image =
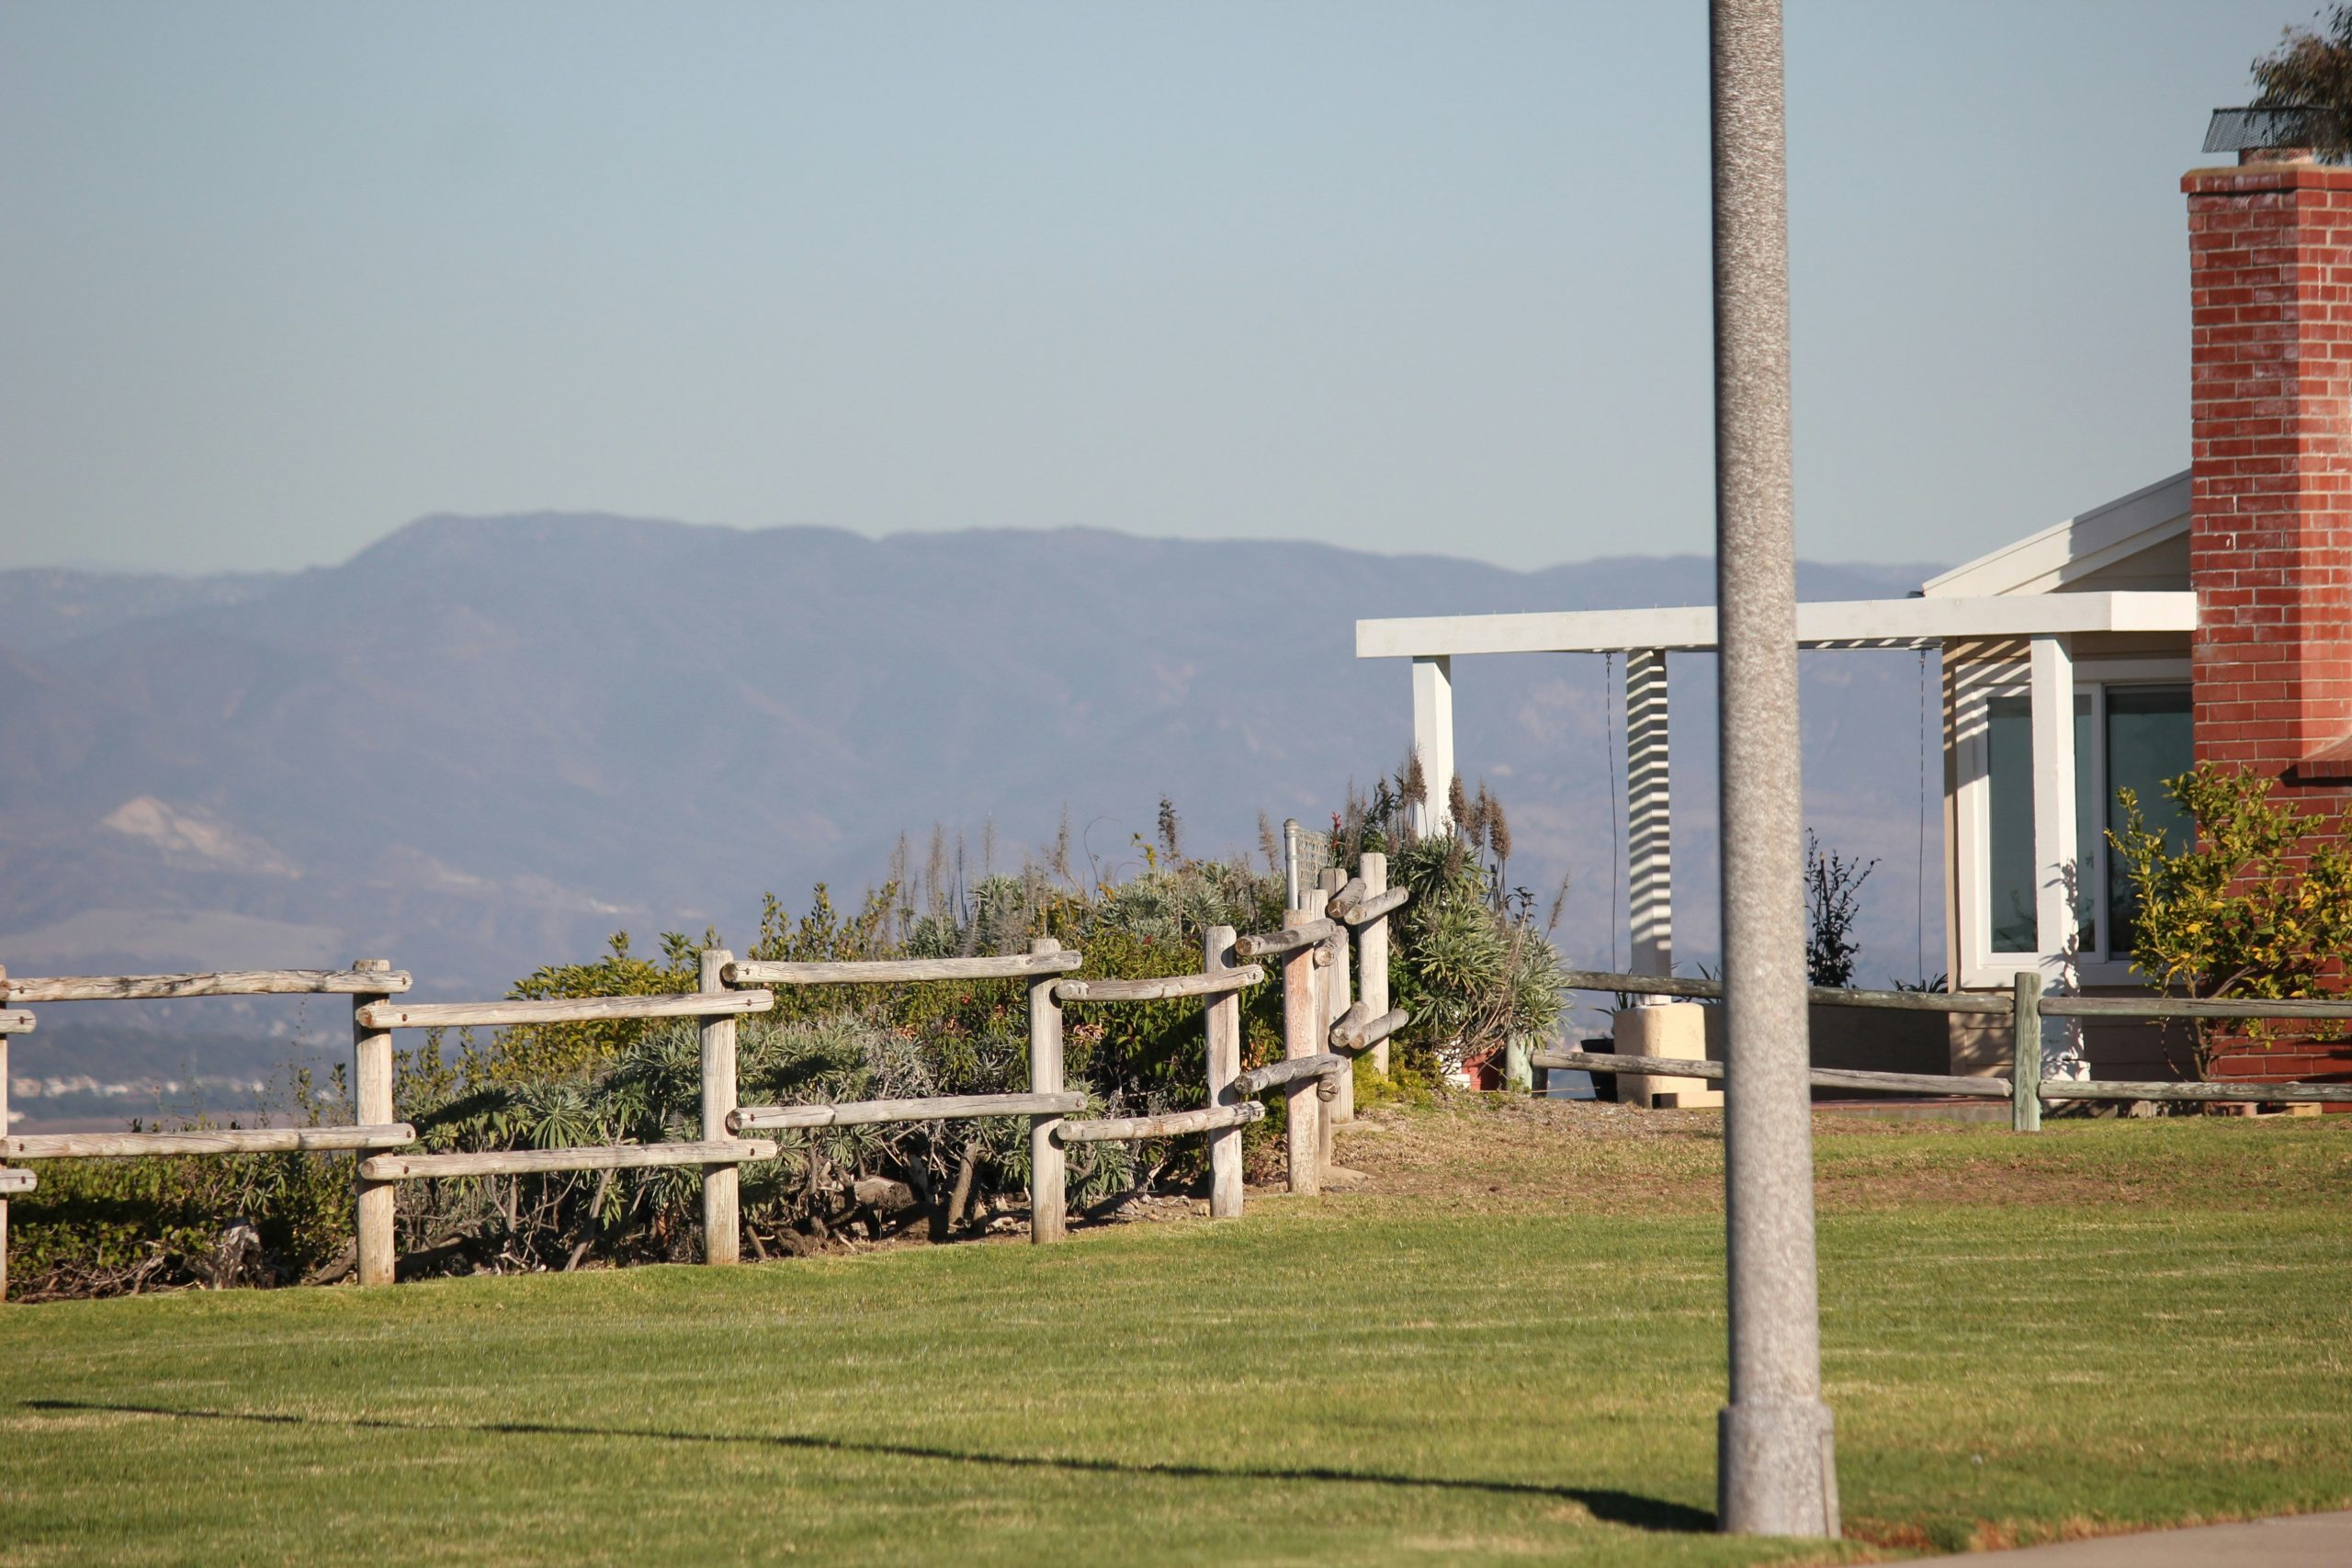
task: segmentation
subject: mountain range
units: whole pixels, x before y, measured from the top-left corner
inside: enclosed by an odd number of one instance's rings
[[[1255,851],[1260,816],[1326,822],[1348,786],[1396,768],[1409,746],[1409,677],[1403,662],[1353,658],[1357,617],[1710,602],[1710,558],[1625,557],[1522,573],[1444,556],[1395,557],[1302,543],[1170,541],[1094,530],[865,536],[807,526],[751,531],[602,514],[423,518],[339,565],[289,573],[186,577],[45,570],[0,572],[0,959],[14,975],[325,965],[380,955],[414,973],[420,999],[494,996],[537,964],[592,955],[613,931],[704,931],[744,942],[766,891],[800,908],[817,881],[849,897],[881,879],[899,836],[960,835],[967,877],[1012,866],[1069,819],[1080,875],[1134,863],[1163,795],[1176,803],[1191,852]],[[1560,943],[1571,959],[1607,962],[1623,920],[1619,678],[1598,656],[1456,660],[1460,767],[1507,803],[1518,842],[1510,877],[1549,897],[1567,879]],[[1865,891],[1863,973],[1911,976],[1940,966],[1939,811],[1923,788],[1934,671],[1905,651],[1806,654],[1803,716],[1809,820],[1837,850],[1882,861]],[[339,1039],[331,1008],[258,1001],[49,1008],[17,1058],[95,1071],[108,1036],[169,1031]],[[1693,961],[1714,949],[1713,660],[1673,660],[1679,953]],[[1799,581],[1806,598],[1900,596],[1934,568],[1806,564]],[[1931,868],[1923,913],[1914,871]]]

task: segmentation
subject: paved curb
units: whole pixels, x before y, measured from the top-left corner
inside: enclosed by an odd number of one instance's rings
[[[2046,1563],[2064,1568],[2201,1568],[2225,1562],[2232,1568],[2340,1568],[2352,1563],[2352,1511],[2268,1518],[2252,1522],[2113,1536],[1995,1553],[1963,1554],[1992,1568],[2021,1568]]]

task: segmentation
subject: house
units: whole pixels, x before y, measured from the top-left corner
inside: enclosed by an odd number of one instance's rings
[[[2320,166],[2303,153],[2257,144],[2242,148],[2240,164],[2184,175],[2189,245],[2192,434],[2188,468],[1935,577],[1910,599],[1803,604],[1798,638],[1805,648],[1935,648],[1943,668],[1948,972],[1953,988],[2005,987],[2018,969],[2039,968],[2052,987],[2093,991],[2131,987],[2129,890],[2108,854],[2104,832],[2120,820],[2117,791],[2130,786],[2152,818],[2179,828],[2156,785],[2201,760],[2258,771],[2296,802],[2338,807],[2352,795],[2352,168]],[[1414,740],[1440,803],[1453,771],[1452,660],[1464,656],[1545,650],[1624,653],[1632,933],[1636,973],[1667,974],[1672,964],[1666,654],[1714,649],[1713,608],[1682,608],[1359,621],[1358,657],[1412,660]],[[2155,1031],[2135,1025],[2089,1033],[2083,1050],[2098,1077],[2159,1077],[2169,1066]],[[2352,1048],[2235,1058],[2226,1068],[2263,1076],[2352,1070]],[[2009,1048],[1962,1026],[1949,1036],[1952,1071],[1991,1070]],[[2208,151],[2226,149],[2228,130],[2276,130],[2279,117],[2222,110]]]

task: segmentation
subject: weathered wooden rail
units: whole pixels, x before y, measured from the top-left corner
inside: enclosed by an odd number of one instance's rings
[[[364,1125],[153,1133],[34,1134],[0,1138],[0,1154],[26,1158],[117,1157],[150,1156],[190,1156],[280,1152],[343,1152],[402,1147],[415,1143],[414,1128],[405,1123],[376,1126]]]
[[[1999,1077],[1907,1074],[1815,1067],[1810,1073],[1813,1086],[2007,1100],[2012,1092],[2009,1079]],[[1724,1062],[1714,1060],[1589,1053],[1572,1050],[1544,1050],[1533,1055],[1536,1066],[1721,1081],[1726,1077]]]
[[[378,1155],[360,1163],[359,1175],[369,1180],[387,1182],[405,1180],[686,1166],[729,1166],[777,1156],[778,1145],[764,1140],[707,1140],[543,1148],[468,1151],[422,1155]]]
[[[1075,979],[1083,956],[1041,938],[1023,954],[810,963],[740,961],[722,950],[702,953],[696,990],[676,994],[464,1002],[410,1002],[411,977],[380,960],[356,960],[349,968],[9,979],[0,968],[0,1003],[333,994],[352,999],[355,1125],[148,1133],[1,1135],[0,1156],[36,1159],[297,1152],[352,1153],[360,1282],[391,1283],[398,1270],[394,1200],[401,1182],[667,1167],[701,1168],[706,1261],[728,1264],[741,1259],[740,1166],[778,1156],[779,1144],[764,1135],[862,1125],[1011,1116],[1030,1121],[1032,1240],[1057,1241],[1066,1233],[1066,1145],[1207,1135],[1213,1215],[1235,1217],[1243,1206],[1240,1130],[1268,1114],[1254,1096],[1279,1089],[1289,1095],[1290,1188],[1313,1193],[1329,1161],[1330,1117],[1317,1114],[1325,1100],[1346,1105],[1350,1057],[1372,1050],[1385,1071],[1386,1042],[1408,1020],[1387,1007],[1386,919],[1408,897],[1386,889],[1385,858],[1368,853],[1359,876],[1342,884],[1334,871],[1273,933],[1240,938],[1227,926],[1207,931],[1199,973],[1138,979]],[[395,1031],[516,1027],[694,1018],[701,1032],[701,1126],[695,1139],[549,1148],[425,1152],[393,1109]],[[737,1021],[773,1009],[775,987],[950,984],[1017,979],[1027,987],[1031,1080],[1027,1091],[839,1103],[742,1106],[737,1086]],[[1063,1008],[1194,1000],[1202,1002],[1208,1104],[1146,1115],[1075,1119],[1088,1098],[1063,1082]],[[1269,970],[1239,959],[1261,954],[1278,959],[1283,975],[1285,1060],[1252,1074],[1241,1073],[1241,993],[1267,982]],[[6,1292],[6,1194],[34,1190],[35,1172],[0,1167],[0,1295]],[[6,1110],[6,1035],[34,1028],[34,1014],[0,1006],[0,1135]],[[1347,964],[1351,935],[1363,962],[1363,1001],[1351,1003]]]
[[[2352,1083],[2244,1080],[2205,1082],[2085,1080],[2043,1077],[2041,1020],[2055,1017],[2142,1020],[2352,1020],[2352,998],[2209,998],[2045,996],[2041,972],[2018,971],[2008,993],[1949,993],[1811,988],[1811,1000],[1821,1005],[1996,1016],[2010,1020],[2013,1047],[2008,1077],[1950,1076],[1813,1068],[1814,1086],[1882,1092],[2008,1099],[2014,1131],[2038,1132],[2045,1102],[2085,1100],[2274,1104],[2352,1103]],[[1723,1062],[1550,1050],[1533,1056],[1536,1066],[1720,1081],[1727,1077]],[[1563,976],[1566,988],[1705,999],[1721,998],[1720,981],[1573,970]]]
[[[722,965],[721,978],[729,986],[901,984],[1022,978],[1065,973],[1081,966],[1082,954],[1062,951],[1057,944],[1040,945],[1026,954],[927,959],[790,963],[730,960]]]
[[[1264,1106],[1250,1101],[1156,1115],[1064,1122],[1056,1134],[1062,1142],[1129,1141],[1176,1136],[1199,1132],[1236,1128],[1264,1118]]]
[[[1082,1109],[1087,1097],[1078,1092],[965,1095],[842,1103],[803,1103],[742,1107],[729,1113],[727,1125],[735,1132],[818,1128],[958,1119],[1040,1115],[1055,1116]]]

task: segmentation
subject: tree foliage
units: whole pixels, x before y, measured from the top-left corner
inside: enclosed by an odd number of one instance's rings
[[[2254,62],[2251,69],[2258,88],[2256,106],[2272,107],[2310,107],[2324,111],[2319,118],[2314,152],[2328,162],[2352,160],[2352,5],[2336,4],[2316,17],[2317,27],[2285,28],[2278,45]]]
[[[2303,809],[2273,797],[2274,779],[2201,763],[2163,786],[2195,827],[2194,843],[2177,848],[2146,822],[2133,791],[2119,790],[2126,825],[2109,838],[2130,881],[2136,907],[2134,964],[2165,993],[2190,998],[2297,998],[2327,996],[2352,960],[2352,814]],[[2209,1075],[2214,1055],[2233,1038],[2274,1044],[2286,1038],[2341,1038],[2341,1030],[2286,1031],[2272,1023],[2230,1024],[2225,1032],[2200,1020],[2194,1032],[2195,1067],[2199,1077]]]

